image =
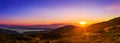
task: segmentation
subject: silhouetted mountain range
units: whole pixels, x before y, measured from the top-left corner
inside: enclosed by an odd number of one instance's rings
[[[4,29],[0,29],[0,33],[3,34],[20,34],[16,31],[13,31]]]
[[[23,25],[12,25],[0,24],[0,27],[6,27],[12,29],[34,29],[32,28],[36,29],[45,28],[50,28],[54,29],[65,25],[66,24],[57,24],[45,25],[32,25],[28,26],[30,25],[26,26],[28,25],[24,26],[25,25],[21,26]]]
[[[2,29],[15,31],[21,32],[19,33],[31,31],[30,33],[33,31],[31,30],[35,31],[38,30],[36,31],[40,30],[41,31],[42,30],[43,32],[43,30],[47,32],[48,32],[54,29],[58,28],[62,26],[64,26],[64,24],[57,24],[45,25],[33,25],[27,26],[15,25],[10,25],[0,24],[0,28]]]

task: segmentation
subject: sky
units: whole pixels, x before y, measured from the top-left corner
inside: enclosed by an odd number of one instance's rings
[[[46,24],[50,24],[65,23],[72,23],[70,24],[75,23],[81,21],[85,21],[93,23],[99,22],[106,21],[113,18],[118,17],[120,16],[120,0],[0,0],[0,24],[7,24],[22,25],[33,25]]]

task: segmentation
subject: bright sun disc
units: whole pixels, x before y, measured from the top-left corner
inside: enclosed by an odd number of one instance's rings
[[[79,21],[79,24],[84,25],[87,23],[85,21],[81,21],[80,23]]]

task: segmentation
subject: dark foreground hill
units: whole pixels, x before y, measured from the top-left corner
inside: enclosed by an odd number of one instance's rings
[[[64,34],[65,36],[65,32],[66,33],[74,32],[71,30],[73,30],[77,27],[71,25],[68,25],[61,27],[54,30],[47,34],[43,36],[43,39],[56,39],[64,37],[66,37],[62,35]],[[66,34],[68,36],[74,35],[72,33],[70,34]]]
[[[99,23],[94,24],[87,27],[88,31],[91,32],[103,32],[105,28],[114,27],[115,26],[119,26],[120,24],[120,17],[112,19],[111,20]]]
[[[96,34],[103,33],[103,34],[106,33],[107,31],[111,31],[112,32],[114,31],[114,32],[117,31],[117,32],[120,31],[119,25],[120,25],[120,17],[117,18],[115,18],[108,21],[98,23],[94,24],[87,27],[86,27],[86,30],[88,33],[96,33]],[[54,38],[70,37],[70,36],[73,36],[77,34],[81,34],[82,33],[84,34],[85,31],[84,31],[84,28],[76,27],[76,26],[68,25],[58,28],[52,31],[50,33],[44,36],[44,38],[53,38],[54,39]],[[114,27],[116,27],[115,29]],[[108,29],[107,29],[108,28]],[[114,29],[113,29],[114,28]],[[107,31],[106,30],[107,30]]]

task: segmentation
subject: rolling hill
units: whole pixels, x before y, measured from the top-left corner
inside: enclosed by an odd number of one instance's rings
[[[116,18],[115,18],[108,21],[98,23],[91,25],[87,27],[87,31],[92,32],[103,32],[105,28],[116,26],[120,25],[120,17]]]

